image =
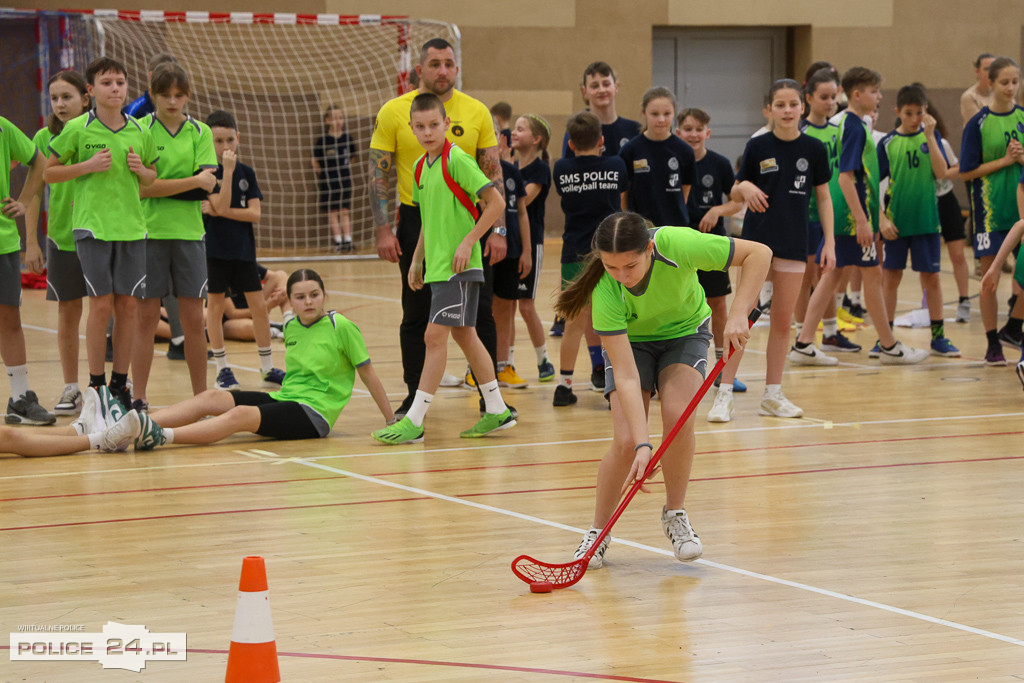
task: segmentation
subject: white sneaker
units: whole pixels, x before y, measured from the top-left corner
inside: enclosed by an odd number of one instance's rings
[[[53,412],[57,415],[73,415],[78,413],[81,409],[83,405],[83,398],[81,392],[77,389],[69,387],[65,387],[62,394],[55,407]]]
[[[929,357],[929,351],[912,347],[906,346],[901,342],[897,342],[895,346],[889,350],[882,348],[879,358],[880,362],[885,365],[912,364],[920,363]]]
[[[82,391],[82,408],[78,418],[72,421],[71,425],[79,435],[88,435],[105,431],[106,425],[100,403],[99,395],[93,387],[88,387]]]
[[[707,421],[714,423],[725,423],[731,421],[734,410],[733,397],[733,392],[719,390],[716,394],[713,405],[707,416]]]
[[[819,349],[812,344],[803,349],[799,349],[794,345],[791,349],[787,357],[791,362],[800,365],[834,366],[838,364],[838,359],[834,357],[826,355]]]
[[[675,556],[679,561],[686,562],[698,559],[702,553],[702,545],[696,533],[692,527],[684,510],[679,510],[670,515],[664,508],[661,518],[664,534],[672,543]]]
[[[115,423],[104,431],[100,441],[99,448],[102,452],[123,452],[140,435],[142,430],[140,418],[136,410],[131,410]]]
[[[445,372],[441,379],[440,386],[445,387],[460,387],[463,382],[462,378],[458,377],[447,372]]]
[[[798,418],[803,416],[803,410],[791,402],[781,392],[772,396],[764,396],[761,402],[759,412],[760,415],[787,418]]]
[[[577,560],[581,558],[586,554],[602,531],[601,529],[591,528],[584,536],[578,548],[574,553],[573,557]],[[604,556],[609,544],[609,537],[606,537],[590,559],[587,568],[594,569],[602,568]]]

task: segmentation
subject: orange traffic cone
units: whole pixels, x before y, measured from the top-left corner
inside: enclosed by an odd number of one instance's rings
[[[256,556],[244,557],[241,575],[234,627],[229,652],[225,683],[278,683],[281,679],[279,669],[269,601],[269,593],[264,558]]]

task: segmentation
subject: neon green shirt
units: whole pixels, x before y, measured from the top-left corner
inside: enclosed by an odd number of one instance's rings
[[[474,228],[476,221],[450,190],[443,175],[442,160],[439,155],[432,164],[428,159],[424,162],[419,183],[413,183],[412,202],[420,205],[426,266],[423,282],[466,281],[484,282],[481,250],[479,242],[474,243],[469,264],[462,273],[455,274],[452,268],[452,260],[459,244]],[[448,171],[457,184],[463,188],[472,200],[492,182],[478,167],[475,159],[453,144],[448,162]]]
[[[323,417],[332,427],[351,397],[355,376],[355,369],[371,361],[360,331],[356,325],[340,314],[331,311],[306,328],[297,317],[288,321],[283,329],[286,349],[286,375],[281,390],[269,393],[275,400],[292,401],[308,406]]]
[[[898,230],[900,237],[941,233],[935,188],[935,179],[930,157],[932,153],[943,154],[940,136],[936,130],[935,136],[940,149],[930,150],[923,129],[912,135],[906,135],[893,130],[880,141],[878,148],[880,179],[891,178],[886,191],[885,214]]]
[[[57,247],[61,251],[75,251],[74,241],[71,226],[71,217],[73,202],[73,183],[56,183],[48,187],[47,216],[47,236]],[[49,145],[54,136],[50,133],[49,129],[44,127],[37,132],[33,139],[33,143],[44,158],[49,158]]]
[[[74,200],[71,222],[72,229],[77,234],[86,234],[103,241],[130,241],[144,239],[146,232],[146,225],[141,203],[138,177],[127,167],[127,155],[131,147],[147,168],[158,160],[150,131],[133,118],[127,116],[125,125],[117,130],[111,130],[98,119],[93,110],[68,122],[61,134],[51,141],[50,150],[66,165],[86,161],[103,149],[110,148],[112,155],[112,167],[103,173],[88,173],[72,180]]]
[[[697,276],[696,270],[714,271],[728,269],[735,251],[732,238],[697,231],[686,227],[661,227],[651,231],[655,243],[651,269],[647,278],[631,291],[605,272],[592,294],[593,327],[599,335],[627,334],[630,341],[656,341],[674,339],[692,334],[712,314]]]
[[[802,132],[809,136],[819,140],[825,145],[831,177],[837,179],[838,155],[838,127],[830,121],[820,127],[804,119]],[[808,221],[814,223],[820,223],[820,217],[817,204],[817,193],[811,192]]]
[[[178,179],[191,177],[204,168],[217,168],[218,164],[210,127],[188,115],[176,133],[171,133],[152,113],[139,120],[142,125],[150,130],[157,152],[157,177],[161,179]],[[143,209],[147,224],[148,238],[157,239],[201,240],[205,233],[200,202],[161,197],[143,199]]]
[[[17,161],[27,166],[31,164],[36,154],[36,149],[31,140],[11,122],[5,118],[0,117],[0,163],[2,167],[0,171],[0,198],[9,197],[11,193],[10,182],[10,171],[12,161]],[[20,238],[15,220],[0,213],[0,254],[6,254],[20,251]]]

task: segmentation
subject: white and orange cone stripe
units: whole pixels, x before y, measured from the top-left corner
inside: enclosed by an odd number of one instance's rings
[[[252,555],[243,561],[233,632],[229,652],[225,683],[278,683],[281,679],[279,669],[269,601],[269,593],[264,558]]]

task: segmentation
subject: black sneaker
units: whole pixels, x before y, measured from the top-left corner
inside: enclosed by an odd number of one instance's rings
[[[1004,325],[998,332],[998,337],[1001,342],[1019,349],[1022,347],[1022,336],[1018,336],[1014,337],[1008,330],[1008,326]]]
[[[561,407],[573,405],[578,401],[578,397],[573,392],[571,387],[560,385],[555,388],[553,401],[553,405],[557,407]]]
[[[167,358],[171,360],[185,360],[184,343],[185,342],[177,343],[170,341],[168,347]]]
[[[549,336],[558,337],[563,336],[565,323],[565,319],[560,317],[556,316],[551,328],[550,327]]]
[[[36,425],[50,425],[56,423],[56,416],[42,408],[38,401],[37,395],[32,391],[27,391],[22,397],[15,401],[12,396],[9,400],[5,422],[9,424]]]
[[[605,388],[605,368],[603,364],[593,369],[591,377],[591,389],[594,391],[599,391],[603,392]]]
[[[130,390],[127,386],[116,389],[112,388],[108,384],[108,388],[112,396],[119,401],[121,405],[125,407],[125,410],[128,410],[130,406],[133,406],[133,403]]]

